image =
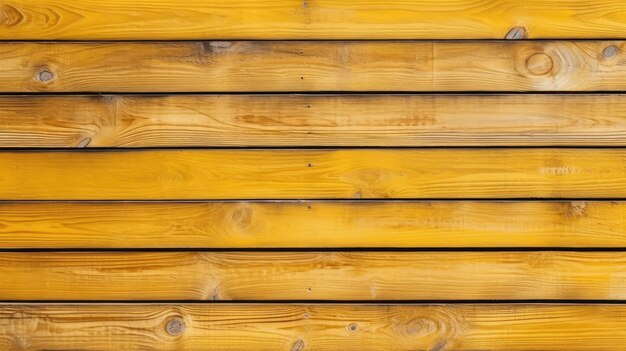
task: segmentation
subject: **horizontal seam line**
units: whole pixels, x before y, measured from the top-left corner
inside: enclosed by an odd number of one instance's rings
[[[440,304],[444,305],[453,304],[583,304],[596,305],[605,304],[626,305],[626,300],[608,300],[604,299],[592,300],[544,299],[513,299],[491,300],[487,299],[483,300],[462,299],[450,300],[290,300],[278,299],[276,300],[206,300],[0,300],[0,304],[97,304],[101,303],[106,304],[127,304],[131,305],[144,304],[210,304],[219,305],[242,304],[342,304],[351,305],[355,304],[376,305],[408,305],[413,304],[417,305]]]

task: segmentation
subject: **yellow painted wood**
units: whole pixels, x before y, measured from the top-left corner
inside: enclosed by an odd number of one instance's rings
[[[99,351],[140,350],[238,351],[243,350],[273,351],[336,350],[383,350],[388,351],[443,350],[473,351],[478,350],[505,351],[600,350],[613,351],[626,350],[626,308],[622,305],[481,304],[429,305],[406,305],[282,304],[79,304],[29,304],[23,305],[5,304],[0,307],[0,348],[7,351],[30,350],[95,350]],[[181,333],[173,334],[167,331],[168,324],[181,321],[185,328],[168,329]]]
[[[263,95],[192,95],[148,96],[126,95],[88,96],[0,96],[0,147],[154,147],[221,146],[457,146],[571,145],[626,146],[626,96],[621,94],[561,95],[381,95]]]
[[[621,252],[538,252],[137,252],[0,252],[0,281],[4,283],[0,293],[1,300],[197,300],[201,301],[214,300],[411,300],[553,299],[594,300],[601,299],[626,300],[626,256]]]
[[[405,248],[424,247],[602,247],[626,248],[626,202],[586,201],[556,202],[409,202],[401,201],[381,202],[350,202],[219,202],[197,203],[164,202],[112,203],[0,203],[0,247],[7,249],[45,248],[286,248],[401,247]]]
[[[623,19],[626,14],[626,4],[619,0],[597,0],[592,2],[583,0],[528,0],[524,1],[488,0],[471,1],[447,0],[442,1],[378,0],[277,0],[269,2],[256,0],[192,0],[183,2],[171,0],[116,0],[99,2],[86,0],[11,0],[0,3],[0,39],[197,39],[220,38],[281,39],[348,39],[457,39],[480,38],[484,39],[523,38],[623,38],[626,31],[626,25]]]
[[[172,150],[56,152],[37,151],[21,152],[0,151],[0,200],[95,200],[170,199],[305,199],[364,198],[601,198],[626,196],[626,149],[533,149],[354,149],[332,150],[291,149],[285,150]]]
[[[242,41],[236,42],[207,41],[201,42],[83,43],[4,43],[0,47],[0,92],[199,92],[374,91],[579,91],[626,90],[625,42],[621,41],[545,41],[539,42],[517,41],[464,42],[314,41]]]

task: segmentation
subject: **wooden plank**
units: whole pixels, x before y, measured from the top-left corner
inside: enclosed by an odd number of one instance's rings
[[[383,247],[387,248],[446,247],[603,247],[626,248],[626,202],[586,201],[560,202],[472,202],[468,201],[440,202],[406,202],[402,201],[382,202],[361,201],[347,202],[299,202],[213,202],[185,203],[181,202],[87,203],[0,203],[0,248],[9,249],[50,248],[316,248]]]
[[[275,304],[58,304],[53,305],[37,304],[16,305],[5,304],[0,307],[0,349],[8,351],[31,350],[163,350],[224,351],[256,350],[260,351],[345,350],[386,350],[393,351],[434,350],[549,351],[572,350],[576,351],[599,350],[613,351],[626,350],[626,308],[622,305],[495,304],[417,305]]]
[[[538,149],[354,149],[326,150],[299,149],[279,150],[241,150],[225,149],[203,150],[170,150],[54,152],[40,151],[19,152],[7,151],[0,152],[0,200],[97,200],[230,199],[309,199],[354,198],[619,198],[626,196],[626,149]]]
[[[269,3],[255,0],[196,0],[183,2],[171,0],[133,0],[96,2],[87,0],[13,0],[1,3],[0,12],[0,39],[88,39],[203,39],[207,38],[300,39],[469,39],[473,38],[490,39],[517,38],[623,38],[626,28],[623,18],[626,13],[626,5],[621,0],[599,0],[592,2],[584,0],[529,0],[517,2],[502,0],[483,0],[470,2],[450,0],[441,1],[379,0],[280,0]]]
[[[82,252],[0,252],[0,280],[3,284],[0,299],[13,301],[30,300],[103,300],[107,301],[152,300],[222,300],[226,301],[277,300],[480,300],[486,299],[523,300],[535,299],[626,300],[626,256],[621,252],[562,252],[558,251],[520,252],[195,252]]]
[[[245,41],[233,42],[206,42],[36,43],[4,43],[0,48],[0,92],[229,92],[380,91],[579,91],[626,90],[625,42],[621,41],[581,41],[437,42],[299,41]]]
[[[283,146],[460,146],[570,145],[626,146],[626,94],[598,95],[523,94],[519,95],[175,95],[164,96],[144,95],[70,96],[0,96],[0,147],[96,147]]]

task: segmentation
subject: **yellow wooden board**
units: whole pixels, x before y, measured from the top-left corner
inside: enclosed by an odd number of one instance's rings
[[[56,152],[44,151],[0,152],[0,200],[112,200],[175,199],[311,199],[356,198],[602,198],[626,196],[626,149],[533,149],[358,149],[324,150],[299,149],[279,150],[270,149],[260,150],[165,150]]]
[[[474,1],[440,0],[187,0],[0,0],[0,350],[250,350],[529,351],[626,350],[626,94],[626,3],[622,0],[478,0]]]
[[[262,95],[187,95],[27,96],[0,96],[0,147],[149,147],[228,146],[462,146],[569,145],[626,146],[626,96],[621,94],[580,94],[464,95]]]
[[[610,91],[626,90],[625,42],[621,41],[494,41],[486,42],[318,41],[206,41],[196,42],[86,43],[4,43],[0,47],[0,92],[222,92],[387,91]]]
[[[33,252],[0,252],[0,281],[4,283],[0,293],[0,300],[104,300],[108,301],[189,300],[209,301],[216,300],[248,301],[253,300],[346,300],[527,300],[531,299],[582,300],[626,300],[626,256],[621,252],[571,252],[551,251],[525,252]]]
[[[239,351],[244,350],[277,351],[327,350],[331,351],[358,350],[407,351],[421,350],[440,351],[447,350],[470,351],[481,350],[504,351],[579,351],[598,350],[615,351],[626,350],[626,308],[622,305],[572,305],[528,304],[394,305],[282,304],[154,304],[140,305],[118,304],[31,304],[21,305],[5,304],[0,307],[0,348],[7,351],[30,350],[88,350],[99,351],[140,350]]]
[[[104,39],[198,39],[221,38],[278,39],[292,38],[309,39],[343,39],[347,38],[370,39],[463,39],[474,38],[491,39],[516,38],[623,38],[626,31],[626,4],[620,0],[597,0],[592,2],[584,0],[529,0],[514,2],[503,0],[459,1],[363,0],[275,0],[270,2],[257,0],[196,0],[186,1],[162,0],[118,0],[108,1],[70,0],[13,0],[0,3],[0,39],[79,39],[83,40]]]
[[[299,202],[215,202],[183,203],[179,202],[95,203],[0,203],[0,247],[7,249],[53,248],[299,248],[400,247],[404,248],[439,247],[601,247],[626,248],[626,202],[586,201],[554,202],[411,202],[401,201],[379,202],[361,201],[339,202]]]

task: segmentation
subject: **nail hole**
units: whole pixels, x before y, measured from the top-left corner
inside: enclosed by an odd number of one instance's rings
[[[349,323],[348,329],[352,332],[356,332],[358,329],[358,325],[355,323],[351,323],[350,325]]]

